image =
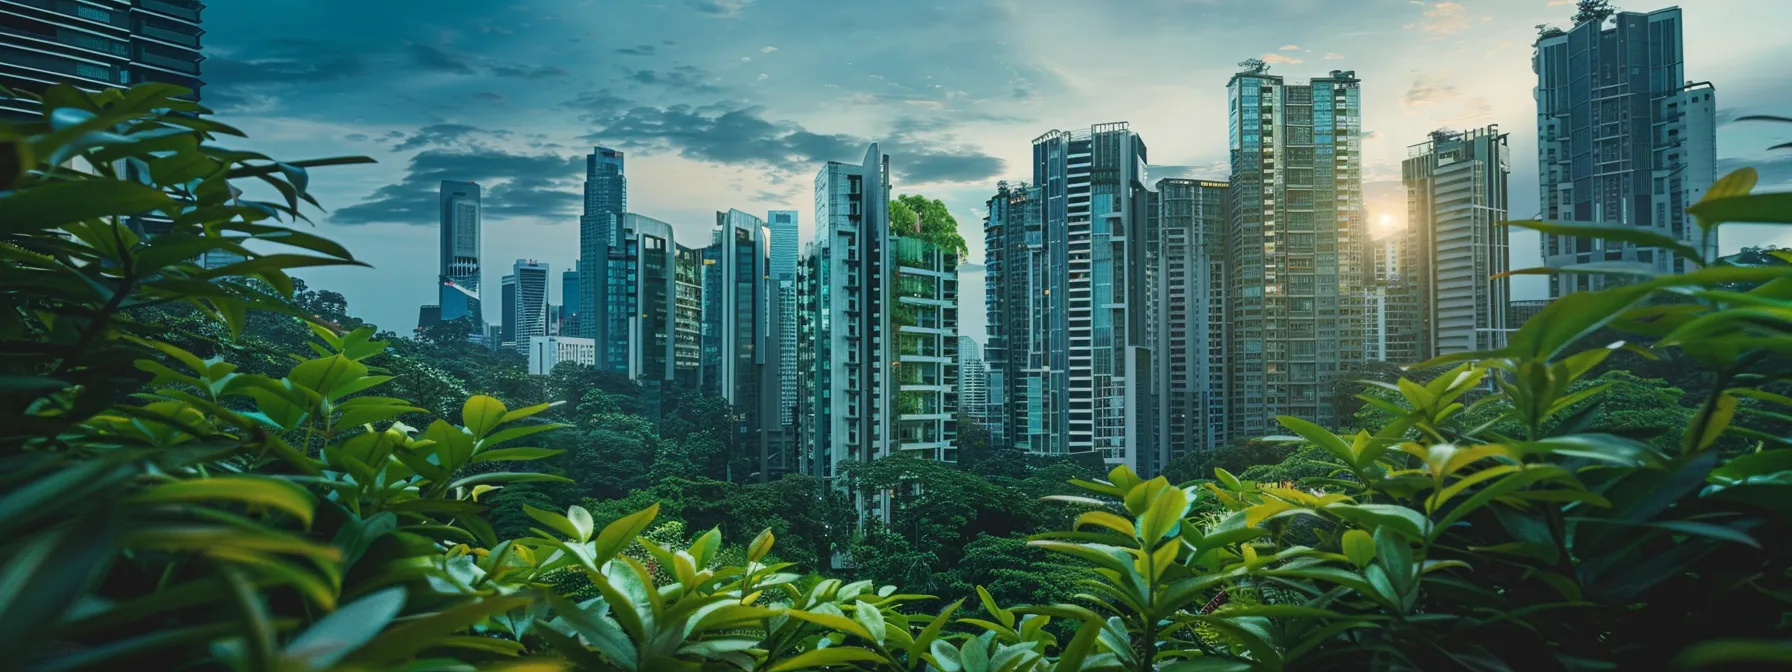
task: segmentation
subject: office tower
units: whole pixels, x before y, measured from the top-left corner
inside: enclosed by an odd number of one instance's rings
[[[674,377],[680,387],[691,389],[697,388],[702,366],[701,351],[703,323],[703,261],[701,249],[677,245],[674,275],[675,304],[674,321]]]
[[[476,325],[484,325],[484,319],[480,303],[481,203],[481,186],[471,182],[441,181],[439,203],[441,227],[439,294],[440,319],[445,321],[468,318]]]
[[[1286,414],[1332,426],[1336,419],[1327,395],[1341,373],[1359,367],[1364,355],[1363,311],[1367,242],[1361,192],[1360,84],[1353,71],[1336,71],[1305,84],[1289,84],[1256,61],[1250,61],[1228,82],[1231,192],[1227,323],[1232,335],[1228,340],[1230,436],[1261,436],[1276,431],[1275,416]]]
[[[1509,270],[1508,230],[1506,226],[1509,162],[1508,136],[1491,126],[1460,133],[1440,130],[1432,133],[1429,141],[1411,146],[1403,166],[1403,178],[1408,200],[1408,223],[1404,233],[1401,280],[1393,286],[1414,313],[1407,319],[1390,320],[1389,329],[1410,331],[1417,352],[1398,352],[1394,363],[1413,364],[1441,355],[1503,348],[1510,291],[1509,279],[1493,277]]]
[[[577,323],[577,316],[580,309],[581,283],[578,269],[570,269],[562,272],[560,313],[559,318],[562,331],[562,335],[574,335],[578,333],[580,328]]]
[[[1144,141],[1124,123],[1109,123],[1074,132],[1051,131],[1033,141],[1034,184],[1039,188],[1046,272],[1043,291],[1051,293],[1042,318],[1028,325],[1051,335],[1044,353],[1054,371],[1063,370],[1067,385],[1050,389],[1047,394],[1063,394],[1061,426],[1066,427],[1061,453],[1095,453],[1110,465],[1123,464],[1150,474],[1157,451],[1156,396],[1145,316],[1146,240],[1140,233],[1147,224],[1148,190],[1144,187],[1146,156]]]
[[[518,316],[517,303],[517,279],[515,274],[501,276],[501,305],[499,347],[515,347],[517,342],[515,337]]]
[[[549,303],[547,307],[547,335],[556,336],[561,335],[561,316],[563,312],[563,305]]]
[[[597,347],[594,341],[585,338],[558,336],[535,336],[526,341],[525,349],[529,360],[529,374],[539,376],[549,375],[560,362],[571,362],[581,367],[592,367],[595,363]]]
[[[625,243],[635,259],[636,279],[630,288],[634,292],[627,303],[629,328],[626,332],[627,374],[651,390],[658,390],[675,378],[676,290],[677,247],[671,225],[665,222],[632,213],[623,215]]]
[[[991,441],[994,446],[1015,448],[1032,454],[1063,454],[1067,415],[1062,413],[1066,383],[1062,354],[1054,357],[1047,353],[1064,351],[1063,333],[1044,329],[1053,301],[1062,302],[1065,295],[1061,287],[1055,300],[1051,292],[1054,278],[1051,253],[1044,246],[1040,190],[1023,182],[999,181],[996,194],[988,201],[985,222],[985,287],[986,333],[985,363],[989,373],[988,396],[999,417],[992,422]]]
[[[507,340],[512,342],[518,353],[526,353],[532,338],[548,335],[548,311],[547,296],[550,273],[548,264],[528,259],[517,259],[513,265],[514,303],[514,317],[507,316],[506,326]]]
[[[626,328],[619,318],[607,312],[608,286],[614,279],[609,274],[615,270],[609,260],[613,250],[622,244],[621,219],[627,208],[623,152],[596,146],[592,154],[587,155],[583,213],[580,218],[580,241],[578,266],[580,285],[577,301],[565,300],[565,304],[578,307],[580,333],[603,345],[609,338],[609,331]],[[606,368],[603,356],[601,352],[599,368]]]
[[[428,328],[441,323],[441,309],[440,305],[432,304],[425,304],[420,306],[419,311],[418,324],[413,333],[421,334]]]
[[[1507,321],[1512,331],[1523,327],[1526,323],[1548,306],[1551,300],[1516,300],[1508,302]]]
[[[889,420],[893,394],[886,377],[890,362],[885,344],[886,266],[884,257],[888,242],[888,159],[874,143],[859,165],[828,161],[815,176],[815,235],[804,254],[799,323],[800,408],[798,440],[806,472],[843,486],[843,465],[849,462],[868,462],[888,455]]]
[[[987,430],[992,417],[988,403],[988,373],[984,360],[981,346],[970,336],[960,336],[958,351],[959,362],[958,391],[958,410],[970,421]]]
[[[0,87],[39,94],[53,84],[67,83],[90,92],[111,88],[127,89],[134,85],[153,82],[173,84],[193,91],[183,98],[198,101],[202,87],[201,16],[204,5],[196,0],[91,0],[84,2],[51,2],[33,0],[0,3]],[[29,101],[0,97],[0,119],[22,119],[37,115],[37,105]]]
[[[800,233],[796,211],[777,210],[768,212],[768,226],[771,238],[771,278],[776,284],[776,299],[779,305],[779,320],[776,333],[779,349],[777,377],[779,382],[779,425],[788,426],[794,421],[797,389],[796,358],[797,354],[796,273],[800,248]]]
[[[1224,182],[1172,178],[1157,181],[1155,192],[1155,233],[1158,244],[1152,263],[1156,270],[1152,327],[1156,341],[1153,351],[1159,361],[1159,398],[1163,404],[1157,465],[1165,464],[1185,452],[1216,449],[1228,442],[1226,320],[1228,199],[1230,186]]]
[[[769,480],[772,471],[788,468],[781,455],[772,455],[766,431],[777,431],[775,406],[778,390],[775,352],[776,339],[768,333],[775,322],[776,307],[768,288],[770,257],[769,232],[762,219],[736,209],[717,213],[712,245],[703,251],[703,293],[702,391],[723,398],[735,409],[737,424],[730,436],[737,456],[756,461],[755,474],[731,474],[731,478],[751,477],[760,480]]]
[[[1709,82],[1688,83],[1685,75],[1681,9],[1673,7],[1646,13],[1616,12],[1609,20],[1584,22],[1563,34],[1540,38],[1534,47],[1533,70],[1539,76],[1536,88],[1541,218],[1632,226],[1668,235],[1714,256],[1716,240],[1701,241],[1700,230],[1683,210],[1700,199],[1715,180],[1715,91]],[[1613,241],[1544,235],[1541,242],[1544,263],[1552,268],[1592,262],[1625,262],[1660,273],[1689,272],[1693,262],[1678,261],[1666,250]],[[1561,273],[1550,276],[1550,297],[1606,286],[1609,276]]]

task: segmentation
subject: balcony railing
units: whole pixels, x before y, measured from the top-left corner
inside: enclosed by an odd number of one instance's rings
[[[198,22],[200,18],[200,10],[195,6],[184,3],[177,4],[172,2],[166,2],[159,0],[138,0],[141,8],[157,12],[192,22]]]
[[[142,63],[166,68],[194,75],[198,75],[200,71],[198,63],[158,55],[153,53],[145,52],[137,60]]]
[[[200,45],[200,41],[197,35],[157,27],[145,24],[138,30],[139,34],[167,42],[197,49]]]

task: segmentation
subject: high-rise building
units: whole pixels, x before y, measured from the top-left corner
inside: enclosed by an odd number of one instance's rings
[[[1716,177],[1714,88],[1708,82],[1688,83],[1685,73],[1681,9],[1672,7],[1645,13],[1620,11],[1604,21],[1588,21],[1558,35],[1541,38],[1535,45],[1533,68],[1539,79],[1536,91],[1541,218],[1633,226],[1666,235],[1698,248],[1702,244],[1700,231],[1684,210],[1701,199]],[[1626,262],[1661,273],[1686,272],[1694,266],[1666,250],[1613,241],[1544,234],[1541,245],[1544,263],[1552,268],[1592,262]],[[1550,276],[1550,297],[1606,286],[1606,275],[1558,273]],[[1708,258],[1716,254],[1714,238],[1700,251]]]
[[[192,90],[185,98],[197,101],[202,87],[201,14],[205,6],[198,0],[89,0],[82,2],[51,2],[43,0],[14,0],[0,3],[0,87],[39,94],[53,84],[67,83],[88,91],[128,87],[151,82],[172,84]],[[30,101],[0,97],[0,118],[24,118],[37,114],[37,105]]]
[[[561,362],[571,362],[583,367],[590,367],[595,364],[596,352],[596,344],[590,339],[560,336],[537,336],[528,340],[525,348],[529,361],[529,371],[531,375],[546,376]]]
[[[1214,449],[1228,442],[1226,320],[1228,202],[1230,187],[1226,182],[1168,178],[1156,182],[1154,214],[1157,249],[1152,262],[1156,271],[1151,327],[1158,367],[1159,398],[1163,404],[1157,464],[1162,465],[1185,452]]]
[[[1508,216],[1507,187],[1510,160],[1506,134],[1491,126],[1466,132],[1436,131],[1427,142],[1412,146],[1403,165],[1403,179],[1408,199],[1408,223],[1404,233],[1400,279],[1392,287],[1414,311],[1408,319],[1391,319],[1387,327],[1396,334],[1410,333],[1417,352],[1393,352],[1397,364],[1414,364],[1440,355],[1489,350],[1504,346],[1510,280],[1497,276],[1509,270],[1508,229],[1502,224]]]
[[[702,374],[702,390],[727,400],[735,410],[736,425],[731,444],[739,457],[750,458],[757,464],[755,479],[769,479],[773,472],[792,468],[784,454],[773,454],[770,434],[778,434],[776,405],[778,397],[776,338],[771,335],[778,305],[771,292],[769,231],[762,219],[736,209],[717,213],[712,245],[704,250]]]
[[[622,244],[622,217],[627,210],[625,165],[623,152],[597,146],[586,158],[583,212],[580,218],[580,241],[578,266],[580,285],[577,301],[565,299],[567,305],[576,306],[581,334],[603,345],[610,337],[609,332],[626,328],[625,323],[606,309],[610,284],[616,280],[610,275],[617,270],[610,262],[610,257]],[[608,368],[600,352],[599,368]]]
[[[677,245],[674,272],[674,361],[675,379],[680,387],[695,389],[699,382],[702,364],[701,352],[703,328],[703,255],[701,249]]]
[[[1030,449],[1048,453],[1096,453],[1108,464],[1129,466],[1146,474],[1155,470],[1158,403],[1146,316],[1147,243],[1143,231],[1147,225],[1146,148],[1141,138],[1124,123],[1109,123],[1074,132],[1051,131],[1033,141],[1033,166],[1042,233],[1043,276],[1038,291],[1049,300],[1028,309],[1027,327],[1047,335],[1041,363],[1055,376],[1061,370],[1064,384],[1044,387],[1043,395],[1059,395],[1063,402],[1044,404],[1059,415],[1047,435],[1027,438]],[[1021,280],[1012,267],[1005,271],[1010,280]],[[1012,324],[1003,326],[1009,335],[1015,331]]]
[[[1408,279],[1402,271],[1410,260],[1405,257],[1409,231],[1400,231],[1372,241],[1369,257],[1372,261],[1369,280],[1363,295],[1364,357],[1369,360],[1413,365],[1425,359],[1419,355],[1421,341],[1418,291],[1413,288],[1418,279]]]
[[[501,307],[499,341],[499,347],[516,347],[516,328],[518,316],[517,303],[517,277],[513,274],[501,276]]]
[[[985,287],[986,333],[985,364],[989,371],[988,400],[999,416],[992,421],[991,445],[1015,448],[1032,454],[1063,454],[1067,415],[1062,413],[1066,381],[1062,355],[1053,358],[1049,352],[1064,352],[1064,334],[1044,328],[1051,306],[1063,303],[1062,287],[1055,300],[1050,291],[1054,283],[1052,255],[1044,245],[1040,190],[1023,182],[997,184],[997,193],[988,202],[985,220]]]
[[[1353,71],[1335,71],[1304,84],[1289,84],[1258,62],[1249,62],[1229,81],[1230,208],[1228,302],[1228,344],[1230,437],[1262,436],[1272,431],[1277,415],[1288,414],[1330,425],[1336,419],[1327,392],[1340,373],[1359,366],[1364,355],[1363,312],[1367,243],[1361,191],[1361,122],[1360,83]]]
[[[776,333],[780,354],[777,371],[779,386],[779,425],[788,427],[794,421],[797,398],[797,316],[796,311],[797,295],[796,278],[798,259],[800,252],[800,234],[797,212],[788,210],[769,211],[767,220],[771,238],[771,275],[776,284],[776,299],[779,305],[779,320]]]
[[[514,307],[506,307],[507,313],[505,323],[506,340],[512,342],[518,353],[526,353],[532,338],[549,335],[547,294],[550,274],[548,264],[528,259],[517,259],[513,266],[513,274],[507,277],[514,283]]]
[[[968,336],[960,336],[958,351],[959,362],[958,389],[958,406],[961,413],[970,421],[987,430],[992,423],[992,416],[988,398],[988,372],[983,357],[982,349],[976,340]]]
[[[799,298],[799,393],[798,444],[806,472],[843,486],[843,466],[849,462],[867,462],[887,456],[893,391],[889,386],[889,357],[885,335],[891,329],[886,323],[888,220],[888,159],[874,143],[858,165],[835,162],[825,164],[815,178],[815,235],[802,259]]]
[[[577,316],[580,309],[581,283],[578,269],[569,269],[562,272],[561,289],[561,299],[559,320],[561,325],[562,335],[573,335],[579,333],[579,327],[577,323]]]
[[[471,182],[442,181],[439,194],[440,224],[440,260],[439,293],[440,319],[444,321],[468,318],[476,325],[484,325],[484,318],[480,303],[481,253],[481,186]]]
[[[889,332],[894,338],[890,360],[895,389],[893,452],[939,461],[956,462],[959,363],[958,306],[958,275],[959,251],[945,248],[922,237],[893,235],[888,240],[886,267],[894,269],[889,288]],[[892,222],[892,231],[902,231],[898,222]]]

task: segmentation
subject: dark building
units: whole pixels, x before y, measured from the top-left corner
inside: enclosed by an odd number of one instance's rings
[[[592,154],[587,155],[583,211],[580,222],[579,291],[577,300],[563,297],[563,304],[570,306],[580,315],[578,336],[596,339],[600,346],[627,328],[627,312],[607,310],[611,295],[620,290],[610,286],[625,283],[626,264],[612,263],[612,257],[620,255],[624,244],[621,219],[627,209],[624,152],[596,146]],[[598,369],[608,368],[605,357],[600,353]]]
[[[187,98],[198,101],[201,88],[201,13],[205,5],[193,0],[0,0],[0,87],[39,94],[53,84],[68,83],[90,91],[128,87],[147,82],[169,83],[193,90]],[[0,98],[0,118],[17,118],[35,114],[36,104],[20,99]]]

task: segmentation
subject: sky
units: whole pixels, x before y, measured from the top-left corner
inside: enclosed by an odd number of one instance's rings
[[[979,262],[985,204],[998,180],[1030,179],[1031,140],[1049,131],[1125,120],[1147,143],[1151,177],[1226,178],[1226,83],[1240,60],[1259,57],[1291,81],[1354,69],[1363,87],[1364,185],[1370,220],[1404,226],[1400,160],[1433,129],[1497,125],[1511,134],[1513,215],[1536,213],[1537,179],[1531,46],[1538,23],[1569,24],[1573,0],[950,0],[663,0],[637,3],[618,0],[214,0],[206,10],[205,103],[251,137],[240,146],[287,160],[365,154],[379,163],[315,170],[310,190],[329,210],[312,217],[321,233],[342,242],[372,267],[301,272],[308,284],[344,293],[354,314],[402,334],[415,325],[418,305],[436,302],[437,186],[445,178],[484,185],[484,287],[494,288],[519,257],[544,261],[557,273],[575,262],[584,156],[597,144],[626,152],[629,211],[670,222],[683,245],[707,245],[717,210],[798,210],[805,238],[812,235],[813,175],[829,160],[857,163],[872,140],[890,154],[895,193],[922,193],[946,203]],[[1792,150],[1765,149],[1792,138],[1792,125],[1733,121],[1747,114],[1792,115],[1792,96],[1780,65],[1792,60],[1789,0],[1684,0],[1687,76],[1715,83],[1718,99],[1720,172],[1747,164],[1762,170],[1762,189],[1792,189]],[[982,338],[981,268],[972,263],[961,276],[961,333]],[[1727,252],[1746,245],[1792,244],[1792,229],[1726,228],[1719,245]],[[1536,236],[1514,232],[1513,267],[1537,265]],[[1514,298],[1542,298],[1541,278],[1519,278]],[[1666,6],[1619,4],[1644,12]]]

